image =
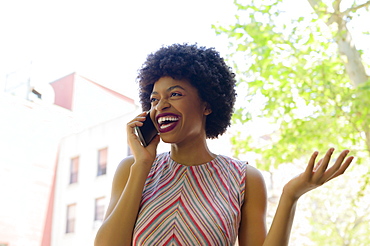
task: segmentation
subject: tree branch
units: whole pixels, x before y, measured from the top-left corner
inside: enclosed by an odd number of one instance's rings
[[[334,13],[340,13],[340,8],[341,0],[336,0],[332,3],[334,4],[332,5],[334,9]]]
[[[350,12],[355,12],[360,9],[365,7],[370,6],[370,1],[368,1],[364,3],[357,6],[352,7],[348,9],[347,10],[342,12],[343,15],[345,16],[349,15]]]
[[[322,1],[318,0],[307,0],[316,14],[320,16],[320,14],[325,14],[329,13],[327,11],[327,7]],[[325,9],[319,9],[319,5],[320,7],[321,5],[325,6]]]

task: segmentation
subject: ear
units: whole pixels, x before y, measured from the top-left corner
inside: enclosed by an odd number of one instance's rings
[[[209,104],[210,103],[205,102],[204,105],[205,103],[204,115],[206,115],[206,116],[212,113],[212,110]]]

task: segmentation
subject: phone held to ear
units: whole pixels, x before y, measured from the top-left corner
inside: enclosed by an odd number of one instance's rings
[[[158,133],[150,117],[150,113],[148,112],[142,126],[138,127],[138,126],[135,127],[137,135],[138,135],[141,142],[144,147],[148,146],[149,144],[154,138]]]

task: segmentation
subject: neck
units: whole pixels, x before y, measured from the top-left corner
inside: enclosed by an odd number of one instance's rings
[[[172,144],[171,147],[171,158],[178,163],[188,166],[191,166],[203,164],[208,162],[212,160],[217,156],[211,152],[208,148],[207,143],[205,138],[201,138],[196,141],[192,141],[192,143],[188,144]]]

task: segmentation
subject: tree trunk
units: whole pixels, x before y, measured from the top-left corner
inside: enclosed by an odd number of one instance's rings
[[[359,52],[356,48],[354,43],[350,32],[347,27],[345,19],[349,13],[368,6],[370,5],[370,1],[367,2],[361,5],[356,6],[343,12],[340,11],[340,6],[341,0],[334,0],[333,3],[334,13],[331,13],[331,15],[326,23],[330,29],[332,24],[336,24],[337,28],[337,33],[334,38],[338,46],[339,53],[346,57],[345,62],[345,68],[351,82],[354,87],[358,87],[360,84],[364,83],[370,79],[370,77],[366,73],[365,67],[363,63]],[[323,14],[330,14],[322,0],[307,0],[313,9],[319,16]],[[369,156],[370,158],[370,127],[364,124],[363,128],[365,135],[365,142]],[[325,9],[322,7],[325,6]]]
[[[337,26],[337,35],[334,37],[338,46],[340,54],[346,57],[345,65],[346,71],[352,84],[356,87],[362,83],[366,82],[370,78],[366,73],[359,51],[356,48],[349,30],[346,25],[346,21],[344,19],[349,11],[341,12],[339,8],[341,0],[335,0],[333,3],[334,11],[331,15],[328,22],[326,24],[330,27],[334,22]],[[329,14],[326,8],[325,12],[321,9],[323,5],[322,1],[316,0],[308,0],[308,1],[316,13],[320,16],[323,12]],[[367,4],[364,4],[363,7],[367,6]]]

